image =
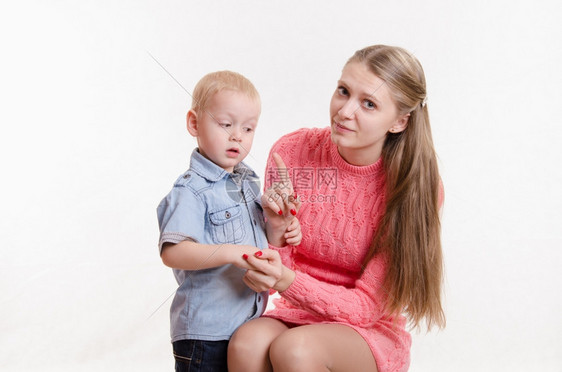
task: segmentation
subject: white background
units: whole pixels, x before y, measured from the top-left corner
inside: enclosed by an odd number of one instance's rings
[[[343,65],[356,49],[379,43],[403,46],[420,58],[427,76],[431,121],[446,192],[443,220],[443,243],[446,263],[445,304],[449,325],[442,332],[414,333],[411,371],[562,371],[562,311],[560,267],[562,263],[562,201],[559,190],[562,183],[561,54],[560,7],[556,1],[471,1],[454,5],[446,1],[415,2],[395,1],[282,1],[22,1],[0,7],[1,134],[0,139],[0,370],[5,371],[123,371],[165,371],[174,368],[168,334],[168,309],[175,284],[171,271],[160,262],[156,247],[158,235],[155,207],[186,167],[195,142],[185,130],[185,115],[191,101],[188,92],[205,73],[225,68],[243,73],[253,81],[263,97],[262,116],[249,162],[263,177],[266,153],[277,137],[301,127],[325,127],[328,123],[328,104]],[[182,85],[174,81],[151,55]]]

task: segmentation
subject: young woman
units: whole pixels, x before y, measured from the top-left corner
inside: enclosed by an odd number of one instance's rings
[[[416,58],[402,48],[377,45],[358,50],[345,65],[330,104],[330,127],[322,129],[302,129],[281,138],[272,148],[266,175],[266,189],[262,201],[266,213],[295,213],[296,203],[303,234],[302,243],[295,247],[271,247],[245,259],[255,268],[247,272],[244,281],[257,292],[271,287],[280,293],[275,309],[239,328],[230,341],[228,353],[229,371],[371,371],[392,372],[408,370],[411,339],[405,325],[419,326],[425,318],[428,327],[445,325],[441,302],[442,262],[439,210],[443,197],[429,122],[424,72]],[[277,169],[279,179],[271,177]],[[286,226],[271,226],[282,230]]]

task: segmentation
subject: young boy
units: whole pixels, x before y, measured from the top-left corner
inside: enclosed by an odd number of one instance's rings
[[[243,257],[268,247],[256,173],[242,162],[251,148],[261,109],[259,94],[251,82],[240,74],[228,71],[221,71],[205,75],[194,88],[192,106],[187,115],[187,128],[190,134],[197,138],[198,147],[191,155],[190,168],[177,179],[171,192],[162,200],[157,209],[160,232],[159,249],[164,264],[172,268],[179,286],[171,306],[171,333],[176,371],[227,371],[226,353],[229,339],[235,330],[246,321],[259,317],[266,308],[268,292],[256,293],[243,283],[243,277],[248,266]],[[273,245],[298,244],[301,238],[300,227],[296,218],[282,215],[273,218],[287,218],[288,229],[283,233],[268,237]]]

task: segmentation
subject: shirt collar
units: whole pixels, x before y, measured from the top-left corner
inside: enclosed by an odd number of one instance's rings
[[[202,177],[212,182],[216,182],[223,178],[231,176],[231,174],[208,159],[201,155],[197,148],[193,150],[190,163],[190,169]],[[234,167],[234,175],[238,174],[247,177],[257,177],[257,174],[243,162],[242,162]]]

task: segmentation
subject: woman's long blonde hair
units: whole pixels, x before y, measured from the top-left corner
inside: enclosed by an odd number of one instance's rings
[[[384,286],[387,296],[386,310],[393,315],[405,313],[414,327],[418,327],[424,318],[429,330],[432,326],[445,327],[445,318],[441,303],[441,289],[443,269],[440,235],[439,200],[440,181],[436,156],[434,149],[426,100],[427,96],[425,78],[421,64],[414,56],[402,48],[377,45],[358,50],[348,62],[361,62],[366,64],[374,74],[387,84],[400,114],[410,114],[407,127],[402,133],[388,133],[382,152],[386,175],[386,209],[367,255],[364,260],[364,265],[376,254],[386,254],[389,264]]]

